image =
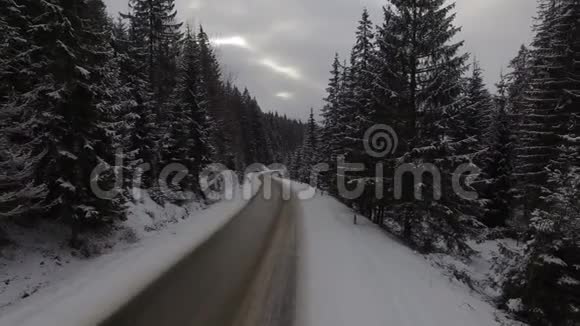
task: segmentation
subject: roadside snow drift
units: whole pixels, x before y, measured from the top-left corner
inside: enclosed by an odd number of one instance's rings
[[[354,213],[334,199],[323,195],[311,200],[302,202],[303,214],[300,221],[299,278],[297,325],[304,326],[478,326],[500,325],[495,319],[496,310],[489,304],[471,295],[466,287],[460,284],[453,284],[421,256],[391,238],[383,231],[362,217],[358,217],[358,224],[354,225]]]
[[[194,248],[201,244],[230,220],[247,202],[241,198],[235,200],[219,203],[204,211],[190,212],[176,221],[160,226],[160,230],[130,246],[112,248],[112,252],[93,259],[73,261],[70,267],[56,271],[64,274],[52,273],[46,276],[46,283],[42,290],[28,298],[21,299],[1,311],[0,325],[13,326],[37,325],[50,326],[75,325],[96,325],[155,280]],[[143,222],[151,218],[142,215],[172,214],[170,210],[163,210],[153,204],[131,208],[138,215],[129,222],[135,226],[142,226]],[[25,264],[31,268],[22,272],[30,273],[31,278],[42,278],[34,272],[40,269],[38,264],[39,256],[26,257],[36,264]]]

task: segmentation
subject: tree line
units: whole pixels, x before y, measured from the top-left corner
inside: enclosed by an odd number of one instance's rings
[[[13,222],[30,225],[41,219],[55,220],[71,227],[73,247],[78,245],[79,234],[124,219],[135,171],[142,171],[140,187],[148,190],[160,204],[169,199],[159,189],[157,179],[164,166],[171,163],[180,163],[188,169],[189,175],[177,186],[203,199],[197,176],[208,163],[221,163],[242,174],[246,166],[257,162],[268,164],[284,158],[302,141],[303,123],[274,113],[264,114],[257,101],[246,88],[242,90],[224,78],[209,37],[202,26],[195,28],[178,23],[174,0],[129,0],[129,11],[114,19],[109,17],[103,0],[0,0],[0,143],[0,224]],[[92,192],[91,184],[96,182],[102,189],[113,189],[118,183],[116,176],[124,177],[114,199],[101,199]],[[110,167],[95,177],[92,172],[100,164]]]
[[[309,182],[315,163],[326,163],[331,169],[319,173],[319,186],[341,199],[337,183],[343,178],[346,185],[365,184],[365,194],[355,199],[341,198],[346,203],[423,253],[442,252],[468,257],[474,252],[467,242],[495,229],[526,243],[525,253],[512,258],[502,283],[504,294],[497,304],[505,308],[517,304],[519,317],[533,325],[577,325],[580,320],[580,2],[576,0],[539,0],[532,45],[522,47],[497,85],[497,93],[492,95],[484,83],[482,70],[478,62],[462,51],[463,42],[458,39],[460,28],[454,25],[454,5],[444,0],[389,0],[383,9],[382,23],[377,26],[371,22],[368,12],[364,11],[357,27],[355,42],[348,61],[342,61],[337,54],[333,62],[320,126],[312,117],[307,125],[306,143],[293,154],[295,164],[289,164],[294,178]],[[365,133],[374,125],[387,125],[397,132],[398,146],[392,156],[376,158],[367,153]],[[433,164],[442,176],[441,182],[425,169],[420,181],[411,173],[405,173],[399,181],[394,172],[404,164],[419,168]],[[337,158],[366,165],[366,170],[341,174]],[[458,194],[453,185],[454,180],[477,194],[476,198]],[[390,196],[377,193],[377,183],[383,184]],[[394,198],[393,193],[397,185],[403,189],[402,198]],[[374,168],[381,165],[380,173]],[[460,166],[468,168],[458,172]]]

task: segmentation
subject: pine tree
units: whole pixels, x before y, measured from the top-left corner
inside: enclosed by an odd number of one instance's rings
[[[319,163],[319,151],[318,126],[314,116],[314,112],[312,108],[307,125],[304,145],[303,148],[303,163],[302,161],[303,170],[301,174],[305,180],[309,180],[313,172],[313,167]]]
[[[495,196],[492,185],[496,177],[494,165],[496,157],[492,158],[496,149],[499,140],[496,136],[498,126],[495,119],[499,117],[494,106],[493,99],[486,87],[483,80],[483,73],[478,61],[474,60],[472,67],[472,75],[466,78],[462,106],[455,115],[448,117],[454,127],[448,133],[453,142],[453,155],[457,157],[464,155],[469,157],[469,161],[481,168],[484,172],[481,178],[472,184],[479,194],[479,201],[463,202],[460,208],[462,213],[475,216],[486,222],[488,211],[488,205],[492,204],[491,197]]]
[[[570,165],[567,168],[549,171],[547,186],[552,190],[541,199],[549,205],[549,209],[538,209],[534,211],[530,224],[532,239],[527,243],[525,255],[515,269],[509,274],[509,278],[504,290],[504,298],[506,302],[517,300],[523,304],[523,309],[517,312],[533,325],[573,325],[580,321],[580,315],[578,307],[580,288],[580,213],[580,196],[578,192],[580,185],[580,171],[578,167]],[[577,158],[577,148],[568,152],[570,161]]]
[[[27,126],[32,123],[34,116],[26,115],[23,108],[22,95],[31,90],[34,84],[30,77],[30,73],[28,69],[29,55],[35,52],[34,46],[28,37],[27,30],[31,24],[24,5],[19,5],[11,0],[1,0],[0,5],[3,9],[0,13],[0,218],[18,218],[40,212],[45,208],[46,186],[35,182],[35,175],[40,161],[46,153],[38,147],[39,139],[32,134]]]
[[[465,139],[454,138],[450,132],[456,127],[454,117],[465,106],[461,94],[463,82],[461,77],[465,69],[466,55],[458,54],[463,42],[452,42],[460,29],[453,25],[455,16],[452,12],[455,4],[446,4],[445,0],[429,1],[405,1],[393,0],[391,6],[385,8],[385,22],[379,31],[379,59],[384,65],[375,69],[380,72],[377,83],[381,87],[383,116],[390,117],[395,121],[402,153],[402,162],[421,165],[427,163],[436,164],[443,176],[443,183],[440,188],[429,180],[423,180],[424,199],[418,203],[412,198],[418,185],[407,174],[403,179],[403,199],[390,206],[390,214],[400,217],[399,222],[403,230],[402,234],[407,240],[426,251],[439,250],[462,252],[469,251],[463,240],[466,220],[461,211],[462,207],[471,205],[455,195],[451,187],[451,176],[456,167],[473,159],[473,153],[460,153],[457,149]],[[434,243],[444,244],[443,248],[433,248]],[[436,201],[438,191],[444,196]]]
[[[452,132],[456,134],[452,136],[456,139],[466,138],[463,150],[469,153],[480,151],[484,149],[483,141],[488,127],[492,122],[493,105],[492,96],[486,88],[483,79],[483,72],[478,61],[474,60],[472,67],[472,75],[467,79],[466,84],[464,105],[453,119],[462,122],[454,127]]]
[[[243,137],[245,144],[245,165],[248,166],[255,163],[266,164],[272,163],[272,159],[270,155],[270,151],[267,147],[267,139],[264,128],[262,112],[255,98],[254,99],[246,88],[242,95],[241,120],[241,126]]]
[[[526,94],[529,93],[532,74],[532,57],[531,52],[526,46],[522,45],[519,50],[517,56],[511,60],[508,67],[510,70],[501,80],[498,89],[502,94],[498,98],[498,107],[505,109],[505,119],[509,121],[510,134],[509,149],[510,173],[509,178],[510,190],[508,195],[503,198],[508,198],[511,202],[510,222],[513,226],[517,226],[520,230],[527,224],[514,209],[523,202],[525,190],[515,172],[518,165],[527,164],[523,161],[519,161],[516,154],[516,148],[518,143],[519,133],[518,129],[525,117]]]
[[[130,152],[133,157],[133,165],[149,164],[150,171],[142,177],[145,188],[155,188],[157,178],[164,160],[162,147],[166,140],[168,124],[168,115],[164,112],[167,108],[168,102],[176,83],[177,62],[182,36],[181,30],[182,24],[176,22],[176,14],[174,0],[129,0],[129,13],[120,15],[129,21],[129,40],[128,57],[130,61],[124,61],[124,68],[131,73],[127,75],[134,104],[131,112],[138,113],[133,118],[134,131],[130,140]]]
[[[154,96],[158,106],[162,105],[170,93],[175,82],[176,60],[182,35],[180,31],[182,24],[174,22],[177,14],[174,0],[129,0],[130,12],[121,16],[129,20],[136,47],[141,49],[149,82],[153,90]]]
[[[128,123],[128,131],[123,142],[127,163],[127,173],[130,177],[131,186],[150,188],[154,187],[160,159],[157,148],[159,132],[157,126],[158,116],[154,101],[154,87],[151,80],[151,57],[145,37],[147,25],[137,10],[144,5],[133,1],[130,5],[131,12],[120,16],[129,21],[125,31],[122,22],[117,24],[113,30],[115,38],[113,44],[118,55],[121,69],[121,82],[126,89],[129,102],[125,111],[126,115],[124,120]],[[147,173],[145,165],[148,164],[153,171]],[[137,171],[140,167],[144,171]]]
[[[580,322],[579,290],[580,280],[580,242],[578,238],[580,219],[578,189],[580,185],[578,152],[580,148],[580,130],[577,125],[580,111],[580,2],[572,0],[540,1],[539,22],[534,40],[532,77],[525,101],[517,152],[519,163],[516,167],[517,177],[526,191],[525,210],[530,221],[530,240],[527,244],[526,254],[519,268],[514,270],[506,287],[506,300],[520,300],[525,308],[519,313],[529,320],[532,325],[571,325]]]
[[[344,68],[340,62],[339,55],[336,53],[332,66],[331,74],[327,90],[327,97],[324,99],[325,105],[322,110],[323,123],[322,138],[322,151],[326,163],[329,164],[329,171],[323,175],[323,187],[335,195],[337,195],[336,183],[337,157],[344,154],[344,150],[341,143],[346,135],[345,117],[346,109],[344,105],[343,86],[344,76]]]
[[[341,65],[338,53],[337,53],[332,64],[332,69],[330,72],[331,75],[328,86],[326,90],[327,95],[324,100],[325,104],[322,110],[322,116],[324,120],[324,128],[323,132],[324,146],[324,154],[328,160],[335,154],[336,149],[336,136],[339,132],[338,120],[339,111],[341,103],[340,102]]]
[[[364,131],[373,125],[374,111],[372,96],[374,85],[374,72],[373,61],[375,56],[374,29],[368,11],[365,9],[359,22],[359,26],[357,27],[355,44],[352,51],[350,72],[353,83],[353,103],[354,107],[350,108],[354,113],[355,118],[353,127],[359,132],[358,139],[362,140]],[[357,141],[360,146],[361,141]],[[362,130],[363,134],[360,134]]]
[[[492,113],[484,140],[487,150],[483,155],[483,160],[480,160],[483,170],[483,187],[477,187],[482,199],[486,200],[482,216],[484,224],[490,227],[503,227],[511,216],[512,202],[512,185],[511,178],[513,171],[513,128],[517,125],[512,116],[508,112],[509,108],[508,85],[506,81],[506,77],[502,75],[500,81],[497,85],[498,93],[495,97],[494,101],[495,107]]]
[[[392,32],[398,28],[396,25],[398,21],[393,10],[388,7],[383,7],[383,23],[377,29],[375,40],[376,44],[376,53],[373,59],[373,68],[376,74],[374,79],[375,87],[373,94],[376,118],[376,122],[388,125],[398,132],[401,142],[398,153],[402,153],[410,148],[410,144],[407,144],[409,139],[413,138],[413,135],[407,134],[410,116],[407,100],[404,95],[407,81],[400,76],[404,71],[403,65],[406,63],[400,58],[398,34]]]
[[[516,115],[521,114],[523,110],[522,106],[524,103],[526,92],[528,92],[530,85],[532,71],[531,66],[531,55],[530,51],[526,46],[522,45],[519,50],[517,56],[510,62],[509,67],[511,71],[506,77],[508,103],[507,104],[508,110],[511,114]]]
[[[200,26],[197,38],[200,50],[200,60],[201,76],[200,103],[210,115],[215,126],[215,132],[212,134],[213,142],[216,148],[216,161],[225,162],[232,151],[232,142],[234,136],[230,133],[233,128],[231,118],[231,114],[223,104],[224,90],[224,86],[221,79],[221,69],[212,46],[209,38],[202,26]]]
[[[198,177],[204,167],[210,163],[213,152],[210,136],[211,126],[208,115],[204,108],[199,105],[200,99],[200,79],[199,48],[194,34],[188,30],[184,44],[183,53],[179,67],[179,76],[173,104],[169,113],[171,122],[169,127],[170,133],[169,139],[166,145],[167,151],[166,156],[170,162],[183,164],[188,170],[188,176],[184,183],[184,188],[202,195],[200,190]]]
[[[355,44],[351,52],[349,66],[344,65],[341,83],[340,103],[340,121],[337,123],[344,129],[341,146],[347,155],[347,159],[360,162],[365,156],[363,142],[363,136],[366,129],[373,125],[372,120],[372,110],[373,110],[371,98],[373,83],[371,68],[372,62],[374,55],[374,32],[367,9],[366,8],[363,12],[356,31]]]
[[[355,203],[364,214],[370,215],[375,204],[375,171],[373,167],[378,161],[366,153],[364,136],[367,130],[378,123],[374,97],[376,76],[375,71],[376,45],[375,40],[375,32],[367,10],[365,9],[357,27],[355,43],[351,56],[351,62],[348,80],[344,85],[352,89],[346,89],[346,113],[349,117],[351,127],[353,131],[348,137],[352,142],[347,159],[353,162],[364,163],[368,170],[360,173],[354,173],[351,177],[367,185],[365,195],[358,199]]]
[[[151,105],[152,94],[150,85],[148,81],[141,49],[137,47],[138,42],[131,26],[126,24],[120,16],[112,27],[112,44],[114,51],[114,59],[119,68],[118,109],[116,113],[119,133],[119,147],[123,155],[123,163],[124,186],[133,186],[137,168],[144,162],[152,162],[154,145],[152,141],[149,148],[145,139],[154,134],[155,126],[150,114],[152,110]],[[148,124],[142,122],[146,117],[152,121]],[[152,178],[148,178],[148,184],[152,183]]]
[[[540,5],[539,22],[533,44],[532,73],[529,90],[526,94],[519,130],[518,144],[516,148],[517,162],[515,176],[518,180],[521,188],[520,192],[526,194],[523,199],[524,215],[529,218],[530,214],[537,208],[542,208],[541,196],[548,177],[546,167],[553,165],[558,165],[559,147],[565,144],[567,134],[575,132],[575,122],[578,112],[578,91],[579,87],[577,58],[579,49],[576,36],[577,24],[576,17],[578,4],[568,1],[542,1]]]
[[[98,198],[91,190],[91,182],[111,185],[113,174],[111,169],[96,180],[91,180],[91,172],[97,165],[114,162],[116,125],[114,119],[114,113],[116,109],[117,70],[111,59],[112,53],[108,19],[105,12],[105,5],[99,0],[92,0],[84,2],[66,2],[48,1],[27,3],[26,11],[31,14],[35,23],[28,30],[31,42],[38,51],[29,57],[31,61],[27,72],[34,76],[34,84],[28,92],[15,95],[14,102],[25,103],[22,115],[34,118],[27,127],[32,139],[37,139],[31,152],[36,153],[46,152],[35,171],[36,184],[44,184],[48,191],[45,206],[53,208],[52,212],[73,227],[73,241],[81,228],[96,223],[106,223],[122,215],[121,198],[109,199]]]

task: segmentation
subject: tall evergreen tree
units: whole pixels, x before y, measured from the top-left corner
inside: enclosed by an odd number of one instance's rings
[[[352,51],[350,72],[351,74],[353,90],[353,103],[354,107],[350,108],[354,113],[353,128],[359,132],[358,139],[362,140],[364,131],[373,125],[374,111],[372,98],[372,94],[374,86],[374,73],[373,60],[375,56],[374,29],[368,11],[364,8],[356,33],[355,44]],[[362,130],[363,134],[359,134]],[[359,145],[362,142],[358,141]]]
[[[242,96],[241,118],[242,128],[242,132],[244,136],[245,144],[245,165],[247,166],[255,163],[268,164],[272,163],[269,149],[267,147],[267,138],[265,132],[263,121],[263,115],[256,99],[252,97],[248,90],[246,88]]]
[[[373,79],[371,70],[372,60],[374,53],[374,45],[373,41],[374,35],[372,23],[366,8],[363,12],[356,31],[355,44],[351,52],[349,66],[344,65],[341,79],[341,87],[339,96],[340,106],[339,113],[341,121],[337,122],[344,129],[342,142],[343,154],[348,154],[348,159],[359,161],[364,157],[363,138],[364,132],[368,127],[372,126],[372,108],[371,95]],[[336,83],[331,80],[332,85]],[[333,71],[337,68],[333,66]]]
[[[47,152],[39,148],[40,140],[38,136],[31,133],[29,127],[33,122],[35,118],[25,107],[25,94],[34,88],[34,79],[29,66],[32,56],[41,49],[34,45],[27,32],[32,24],[28,15],[27,8],[24,4],[18,4],[12,0],[1,0],[0,5],[3,9],[0,13],[0,218],[13,218],[31,215],[40,211],[45,207],[44,202],[46,195],[46,186],[35,181],[35,175],[40,161]]]
[[[483,73],[478,61],[474,59],[471,75],[465,81],[462,107],[453,115],[448,118],[454,127],[448,133],[453,140],[452,149],[452,155],[459,157],[465,154],[470,158],[466,161],[473,163],[484,170],[483,177],[472,184],[480,195],[480,201],[464,202],[460,208],[462,213],[476,216],[485,222],[488,206],[491,202],[490,197],[494,196],[490,188],[496,176],[492,166],[496,163],[492,158],[492,152],[498,144],[494,130],[496,114],[493,99],[486,87],[483,80]]]
[[[540,1],[539,20],[533,45],[530,85],[525,98],[519,130],[519,140],[516,149],[517,158],[516,175],[526,196],[523,198],[524,214],[528,218],[535,208],[540,208],[542,191],[548,177],[546,167],[557,163],[559,152],[558,148],[566,143],[566,134],[575,132],[574,121],[577,116],[578,98],[576,93],[578,88],[576,58],[578,51],[577,46],[575,18],[577,3],[565,1]]]
[[[319,141],[318,126],[315,118],[313,109],[311,109],[310,115],[306,127],[306,134],[304,138],[305,139],[303,147],[303,150],[301,178],[306,181],[306,180],[310,181],[311,176],[314,171],[313,167],[319,163]]]
[[[337,53],[332,64],[331,75],[328,86],[326,90],[327,94],[322,112],[323,123],[322,134],[321,152],[324,157],[324,161],[329,165],[329,172],[323,174],[323,187],[327,190],[336,195],[336,175],[335,171],[337,171],[336,162],[338,156],[343,154],[340,142],[346,129],[341,125],[344,121],[342,117],[344,110],[342,98],[342,68],[338,53]]]
[[[210,136],[211,126],[208,115],[204,108],[199,105],[200,99],[200,80],[199,47],[194,35],[188,30],[184,44],[183,53],[180,61],[178,82],[174,98],[174,103],[170,110],[170,116],[171,122],[169,126],[170,134],[166,156],[171,163],[179,162],[188,168],[188,176],[183,185],[188,190],[192,190],[201,195],[198,177],[204,167],[210,163],[213,152]]]
[[[56,1],[28,2],[27,9],[35,23],[28,30],[32,44],[42,50],[30,57],[30,73],[35,76],[35,83],[29,92],[18,95],[15,101],[25,104],[24,115],[36,117],[27,127],[34,138],[39,138],[35,152],[47,151],[34,173],[38,184],[45,184],[48,190],[46,206],[52,207],[55,215],[73,226],[73,241],[82,227],[95,223],[109,222],[122,214],[122,203],[120,197],[112,200],[99,198],[91,191],[91,182],[111,184],[112,170],[102,174],[98,180],[91,180],[91,172],[98,164],[114,162],[116,126],[114,119],[118,71],[113,61],[108,19],[102,1],[94,0],[79,2],[62,2]]]
[[[580,130],[578,124],[580,113],[580,2],[574,0],[540,1],[540,19],[534,40],[532,77],[525,101],[524,114],[520,128],[520,135],[516,154],[520,162],[516,169],[516,175],[525,188],[524,208],[530,221],[531,238],[527,244],[526,254],[520,266],[514,272],[506,290],[507,299],[520,299],[525,308],[520,312],[534,325],[572,325],[580,322],[579,294],[580,276],[579,270],[580,244],[578,237],[580,220],[578,189]]]
[[[456,125],[452,132],[455,139],[465,138],[464,145],[464,150],[469,153],[482,150],[485,146],[483,143],[488,127],[492,123],[493,103],[492,97],[487,89],[483,80],[483,72],[477,60],[474,60],[472,67],[472,75],[467,79],[464,94],[464,107],[460,109],[456,116],[450,119],[462,122]]]
[[[158,176],[165,159],[160,155],[163,151],[161,147],[165,143],[169,121],[168,116],[164,111],[167,107],[169,98],[176,83],[177,62],[182,36],[181,30],[182,24],[176,22],[176,13],[174,0],[129,0],[129,12],[121,16],[129,21],[129,42],[128,57],[130,61],[125,63],[125,69],[131,72],[128,80],[134,102],[133,112],[137,112],[133,124],[135,129],[132,135],[130,152],[133,156],[134,165],[149,164],[151,171],[146,174],[143,179],[147,188],[155,186],[155,180]]]
[[[152,93],[145,68],[146,64],[142,50],[138,45],[140,41],[136,39],[136,35],[131,25],[127,25],[123,19],[119,17],[112,27],[112,44],[115,54],[114,59],[119,67],[119,93],[117,117],[118,128],[120,133],[119,146],[123,154],[123,163],[124,186],[133,185],[137,167],[143,163],[153,161],[155,144],[153,138],[155,127],[152,105]],[[148,184],[152,184],[152,178],[146,174]]]
[[[465,106],[461,95],[463,74],[467,55],[458,54],[463,42],[453,42],[454,38],[460,29],[453,25],[455,16],[452,12],[455,4],[446,4],[445,0],[427,1],[406,1],[392,0],[392,6],[385,8],[385,23],[379,33],[380,43],[379,56],[384,64],[389,64],[389,68],[376,68],[381,72],[377,84],[383,87],[382,93],[395,101],[383,103],[383,108],[388,109],[390,105],[396,106],[391,111],[395,121],[403,121],[398,125],[399,140],[402,145],[404,162],[416,164],[435,163],[443,175],[443,183],[440,187],[427,180],[423,180],[424,199],[418,203],[412,198],[418,185],[408,173],[403,179],[404,196],[401,201],[392,206],[393,216],[399,216],[405,238],[425,250],[434,250],[434,243],[445,244],[443,250],[464,252],[469,251],[462,240],[465,220],[462,216],[461,209],[465,204],[462,199],[457,197],[451,188],[452,172],[459,164],[469,162],[473,156],[455,152],[464,139],[454,138],[450,131],[456,127],[454,117]],[[444,195],[440,200],[436,200],[438,191]]]
[[[506,82],[506,77],[502,75],[500,81],[497,85],[498,93],[494,99],[494,109],[490,116],[489,126],[486,129],[486,134],[483,140],[487,148],[479,161],[483,170],[483,179],[480,186],[477,187],[480,197],[485,201],[481,217],[483,218],[482,222],[490,227],[503,227],[511,216],[511,211],[513,207],[513,201],[512,182],[511,178],[513,171],[513,129],[516,125],[516,121],[512,118],[515,116],[509,114],[509,108],[508,85]]]
[[[508,110],[512,115],[517,115],[522,113],[526,93],[529,89],[530,85],[532,71],[531,67],[532,61],[531,63],[532,56],[529,49],[523,45],[520,48],[516,57],[510,61],[509,67],[511,71],[506,76],[506,93],[508,100],[507,104]]]
[[[216,155],[215,159],[222,162],[226,162],[232,150],[232,142],[234,136],[230,134],[235,122],[231,120],[231,112],[223,105],[224,97],[224,87],[221,74],[221,69],[212,46],[209,38],[202,26],[200,26],[197,39],[199,44],[200,52],[201,84],[200,103],[210,115],[216,128],[212,136],[216,149]]]
[[[377,160],[366,153],[364,136],[367,130],[377,123],[376,118],[376,108],[374,104],[375,72],[374,60],[376,56],[375,32],[368,11],[364,9],[356,33],[355,44],[351,53],[351,62],[346,80],[344,82],[345,117],[347,118],[349,128],[347,138],[352,143],[348,145],[347,161],[364,163],[369,170],[359,173],[355,173],[350,177],[368,185],[365,194],[354,203],[364,212],[370,215],[372,207],[375,203],[374,188],[375,172],[372,167]]]
[[[176,60],[182,35],[180,31],[182,24],[175,21],[177,13],[175,9],[175,5],[174,0],[130,0],[129,3],[130,12],[121,16],[129,20],[131,25],[131,33],[134,34],[134,41],[137,48],[141,49],[149,82],[152,88],[157,106],[160,108],[171,92],[172,87],[175,83]]]
[[[509,176],[511,188],[509,192],[509,196],[504,198],[510,198],[512,209],[510,215],[510,222],[514,226],[518,225],[522,227],[528,222],[518,214],[514,214],[514,208],[524,203],[525,194],[526,190],[516,173],[517,166],[528,163],[518,160],[516,149],[520,136],[519,127],[523,122],[525,115],[526,96],[531,87],[532,67],[532,57],[531,52],[526,46],[522,45],[519,50],[517,56],[511,60],[508,67],[510,70],[502,79],[498,88],[500,92],[499,100],[498,104],[500,108],[504,108],[506,113],[506,118],[509,122],[511,132],[509,148],[511,172]]]

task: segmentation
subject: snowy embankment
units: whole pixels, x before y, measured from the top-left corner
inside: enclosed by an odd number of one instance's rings
[[[295,216],[298,220],[298,283],[296,306],[296,325],[307,326],[373,325],[414,326],[464,326],[521,325],[508,319],[477,293],[433,265],[433,257],[426,257],[414,252],[360,216],[355,226],[352,211],[331,197],[318,195],[312,199],[299,201]],[[41,325],[49,313],[54,325],[74,324],[70,318],[82,317],[82,324],[94,324],[126,302],[190,251],[202,243],[221,227],[244,206],[245,200],[241,199],[220,203],[203,212],[194,203],[189,209],[169,206],[161,208],[148,199],[130,209],[134,215],[125,226],[129,230],[143,230],[128,237],[126,232],[119,232],[119,236],[105,254],[93,259],[82,259],[64,246],[49,246],[30,241],[31,247],[14,249],[15,260],[2,258],[2,274],[11,275],[9,286],[1,287],[0,298],[8,303],[0,312],[0,325]],[[481,256],[481,270],[487,269],[485,258]],[[30,296],[29,290],[38,288],[37,294]],[[57,323],[62,318],[68,318],[68,323]],[[293,184],[298,193],[304,187]]]
[[[511,264],[514,264],[515,260],[523,255],[524,244],[519,243],[515,240],[507,238],[484,237],[479,241],[469,241],[470,246],[476,253],[468,260],[444,254],[432,254],[427,257],[433,265],[444,271],[445,275],[452,279],[459,279],[468,286],[472,290],[485,297],[493,299],[499,298],[502,294],[502,285],[506,278],[506,274]],[[505,251],[510,252],[506,257]],[[514,258],[508,258],[512,256],[513,254]]]
[[[471,292],[467,286],[446,277],[441,270],[432,266],[426,258],[401,244],[364,218],[358,217],[358,224],[354,225],[354,213],[349,209],[331,197],[319,196],[311,200],[302,202],[303,215],[299,223],[300,244],[298,306],[297,325],[309,326],[344,325],[385,326],[466,326],[519,325],[510,321],[476,293]]]
[[[234,199],[221,202],[207,208],[195,202],[180,207],[169,204],[160,206],[145,194],[141,200],[129,207],[128,220],[119,226],[111,233],[92,239],[90,248],[80,251],[72,250],[66,245],[64,231],[61,227],[47,225],[43,232],[32,231],[15,227],[9,231],[15,244],[3,248],[0,254],[0,325],[18,325],[34,316],[42,316],[43,312],[58,313],[61,309],[69,314],[72,310],[81,315],[98,320],[107,312],[117,308],[146,285],[161,275],[192,249],[198,246],[218,230],[246,204],[247,200],[259,187],[258,181],[244,185],[244,196],[239,190]]]

